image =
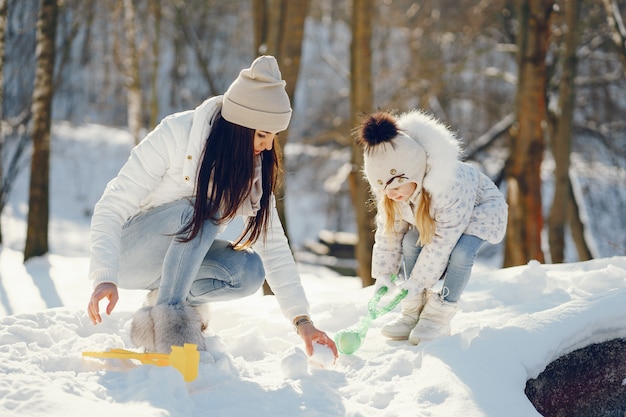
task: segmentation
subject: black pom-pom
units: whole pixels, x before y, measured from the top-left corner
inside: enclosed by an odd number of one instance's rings
[[[363,122],[360,130],[359,141],[364,147],[368,148],[385,142],[389,142],[398,135],[398,127],[394,117],[390,114],[386,112],[377,112],[366,117]]]

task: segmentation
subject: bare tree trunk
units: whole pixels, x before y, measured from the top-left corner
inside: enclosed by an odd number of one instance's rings
[[[571,182],[570,180],[568,183],[568,194],[567,217],[569,221],[570,230],[577,250],[578,256],[581,261],[589,260],[593,258],[591,251],[585,238],[585,228],[581,218],[577,200],[574,194]]]
[[[5,33],[8,10],[7,0],[0,0],[0,155],[2,155],[2,145],[4,141],[2,137],[2,122],[3,118],[2,109],[3,96],[4,74],[5,35]],[[0,189],[0,216],[4,208],[5,189]],[[0,157],[0,184],[1,186],[4,182],[3,174],[4,166]],[[2,229],[0,224],[0,244],[4,243],[3,242]]]
[[[267,0],[252,0],[252,9],[254,25],[253,32],[255,53],[261,55],[266,52],[267,47],[264,43],[267,41],[268,25],[268,20],[269,18],[267,10],[268,9]]]
[[[212,51],[207,51],[206,45],[188,25],[189,18],[188,13],[198,13],[199,11],[188,8],[184,2],[178,2],[174,4],[177,24],[183,34],[185,39],[192,50],[195,58],[198,62],[200,71],[209,87],[208,96],[214,95],[218,94],[218,89],[213,75],[210,70],[210,61],[209,57]],[[184,50],[179,53],[184,57]],[[183,44],[180,48],[184,49]],[[175,52],[179,52],[178,48]],[[187,58],[181,58],[184,60]]]
[[[72,55],[72,51],[75,50],[76,40],[81,30],[89,24],[89,17],[93,8],[93,4],[86,4],[87,17],[84,21],[82,16],[73,20],[69,28],[64,28],[63,32],[60,32],[64,38],[58,39],[59,44],[55,52],[55,58],[56,76],[53,82],[54,89],[57,90],[62,83],[67,67],[72,65],[73,58]],[[61,10],[70,8],[67,4],[61,6]]]
[[[176,31],[171,40],[172,45],[173,63],[169,72],[169,83],[170,88],[169,97],[169,105],[175,108],[179,106],[179,99],[177,94],[181,87],[183,77],[182,76],[182,64],[185,58],[183,37],[185,36],[179,32],[181,31]]]
[[[308,9],[308,0],[301,0],[297,1],[289,0],[283,0],[284,10],[281,20],[281,30],[278,39],[279,50],[278,48],[277,58],[280,63],[280,67],[283,78],[286,82],[286,89],[287,93],[291,99],[292,107],[294,106],[295,92],[300,68],[302,43],[304,36],[304,27]],[[276,191],[278,215],[285,226],[285,231],[288,237],[289,231],[288,222],[287,224],[285,201],[286,197],[285,186],[285,178],[283,174],[283,179],[280,183]],[[285,148],[289,135],[289,128],[277,136],[281,149]],[[286,161],[283,153],[283,166],[286,166]],[[271,27],[276,27],[279,25],[271,25]]]
[[[255,28],[255,38],[254,43],[257,53],[274,55],[278,61],[283,78],[286,82],[286,90],[293,104],[300,67],[302,43],[304,35],[304,26],[308,11],[308,0],[254,0],[253,5]],[[277,208],[288,236],[288,228],[285,211],[285,191],[284,178],[276,192]],[[284,149],[289,136],[289,129],[279,134],[279,148]]]
[[[258,54],[269,54],[275,56],[279,64],[282,76],[286,83],[286,91],[290,98],[293,107],[295,93],[300,67],[302,45],[305,21],[308,13],[308,0],[253,0],[253,13],[255,25],[254,36],[254,45]],[[286,216],[285,203],[285,178],[283,174],[275,191],[277,210],[288,238],[289,230]],[[278,135],[279,148],[283,150],[286,145],[289,135],[288,129]],[[271,294],[271,288],[264,282],[264,294]],[[283,158],[283,166],[287,166],[284,156],[281,151],[281,158]]]
[[[162,15],[161,4],[161,0],[150,0],[150,6],[151,14],[154,21],[154,38],[152,41],[152,70],[150,86],[151,91],[150,104],[150,120],[149,118],[150,127],[156,126],[158,122],[158,114],[159,110],[158,101],[158,91],[159,87],[157,83],[158,79],[158,75],[159,63],[161,55],[160,52],[161,50],[160,43]]]
[[[351,125],[356,126],[359,122],[359,115],[371,112],[373,105],[372,73],[371,66],[372,53],[371,48],[373,4],[371,0],[353,0],[352,15],[351,72],[351,91],[350,95],[351,105]],[[361,279],[364,286],[372,285],[373,281],[371,274],[372,248],[374,242],[375,214],[368,203],[371,197],[369,189],[369,185],[362,175],[363,157],[362,149],[353,140],[352,149],[352,170],[350,174],[350,184],[356,218],[358,239],[356,247],[357,274]]]
[[[504,266],[523,265],[533,259],[543,262],[544,258],[541,245],[541,237],[543,226],[540,168],[543,158],[544,146],[544,126],[546,122],[546,55],[550,28],[549,21],[553,6],[553,0],[528,0],[519,4],[518,10],[520,30],[518,35],[519,55],[519,74],[516,101],[517,125],[512,131],[510,154],[506,164],[507,196],[509,207],[509,218],[505,243],[505,251]]]
[[[559,88],[559,97],[554,136],[551,141],[551,147],[555,162],[554,180],[555,180],[554,194],[548,222],[549,239],[551,259],[552,263],[563,263],[565,256],[565,227],[567,223],[568,205],[570,194],[570,185],[569,176],[573,114],[575,100],[574,81],[577,65],[576,53],[578,42],[578,26],[579,0],[563,0],[565,17],[564,26],[567,31],[564,38],[565,46],[561,62],[562,72]]]
[[[29,192],[29,207],[27,231],[24,253],[24,262],[33,257],[48,253],[49,192],[51,107],[53,94],[53,84],[55,49],[55,43],[58,8],[56,0],[41,0],[37,26],[36,67],[32,109],[33,117],[33,152],[31,162],[31,174]]]
[[[604,6],[606,11],[608,25],[611,32],[611,37],[616,47],[622,62],[626,67],[626,27],[621,16],[618,4],[616,0],[601,0]]]
[[[142,102],[140,76],[139,61],[138,52],[136,44],[135,19],[135,8],[133,0],[124,0],[123,4],[124,10],[124,31],[126,36],[127,46],[125,56],[124,68],[126,75],[127,101],[127,121],[130,132],[137,144],[140,139],[140,133],[142,126]]]
[[[81,44],[79,59],[81,65],[87,66],[88,63],[92,60],[94,55],[92,49],[94,37],[93,32],[93,26],[95,18],[95,9],[96,3],[91,1],[84,6],[83,6],[87,11],[86,16],[81,23],[84,27],[83,38]]]

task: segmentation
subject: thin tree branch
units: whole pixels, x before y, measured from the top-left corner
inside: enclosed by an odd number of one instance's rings
[[[497,139],[509,129],[515,120],[515,113],[510,113],[491,127],[488,131],[470,143],[465,153],[465,158],[463,159],[469,160],[473,159],[476,154],[489,146]]]

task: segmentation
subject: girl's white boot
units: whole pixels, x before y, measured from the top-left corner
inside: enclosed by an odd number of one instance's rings
[[[424,307],[428,293],[426,289],[421,292],[412,296],[408,296],[400,302],[401,308],[401,316],[386,324],[381,329],[381,334],[391,339],[398,340],[407,340],[412,330],[416,325]]]
[[[410,343],[416,345],[422,342],[432,340],[440,337],[449,335],[451,331],[450,323],[458,309],[458,303],[445,301],[437,294],[432,294],[428,299],[419,318],[417,325],[410,331],[409,340]]]

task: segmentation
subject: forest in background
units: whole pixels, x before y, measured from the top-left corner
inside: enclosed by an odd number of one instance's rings
[[[355,108],[351,107],[353,61],[362,57],[371,58],[371,108],[404,111],[416,107],[427,110],[456,130],[464,142],[466,160],[477,164],[507,192],[506,167],[518,138],[520,118],[535,110],[520,111],[520,85],[520,34],[536,34],[544,42],[542,98],[546,110],[538,124],[547,143],[532,163],[541,165],[540,204],[547,219],[554,200],[556,159],[551,153],[558,121],[562,119],[563,86],[573,87],[569,173],[577,203],[585,205],[576,217],[582,220],[591,257],[626,254],[626,219],[620,214],[624,208],[626,128],[622,115],[626,106],[624,95],[625,32],[622,17],[626,0],[573,1],[435,0],[421,2],[398,0],[367,1],[260,1],[66,0],[59,2],[53,84],[52,120],[127,127],[141,137],[168,114],[197,107],[207,96],[223,93],[240,69],[246,67],[257,54],[274,52],[258,41],[259,15],[258,6],[272,13],[297,5],[306,10],[296,85],[292,99],[294,117],[285,141],[287,224],[306,220],[305,204],[325,213],[324,224],[308,228],[355,232],[355,212],[350,196],[351,150]],[[7,5],[2,98],[2,202],[10,197],[10,181],[17,169],[28,169],[37,45],[36,29],[40,2],[35,0],[0,0]],[[568,28],[565,11],[574,4],[578,7],[575,73],[567,80],[566,52]],[[354,51],[355,14],[366,6],[371,11],[369,49]],[[521,11],[547,5],[545,31],[539,32],[533,19],[524,20]],[[580,251],[565,249],[564,261],[580,259]],[[550,261],[550,243],[544,233],[541,250]],[[279,63],[282,67],[297,57],[287,54]],[[599,188],[594,176],[613,181]],[[137,120],[128,110],[139,101]],[[297,244],[311,236],[289,236]],[[130,97],[134,87],[138,87],[139,96]],[[600,231],[608,231],[612,235],[601,238]]]

